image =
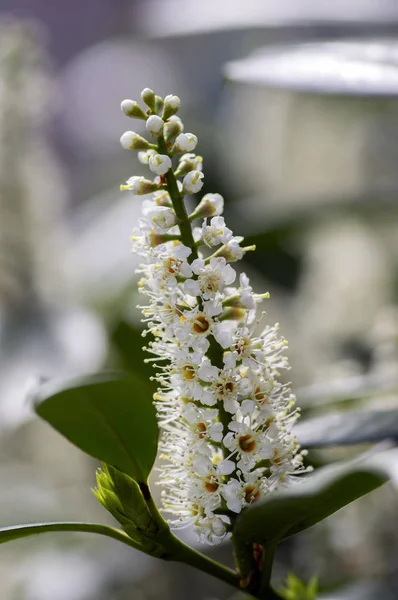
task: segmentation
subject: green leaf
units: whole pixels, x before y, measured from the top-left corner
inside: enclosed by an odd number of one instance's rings
[[[126,544],[141,551],[141,547],[133,540],[123,532],[111,527],[105,525],[79,522],[55,522],[53,523],[42,523],[23,525],[0,528],[0,544],[19,539],[50,532],[82,532],[95,533],[109,537]]]
[[[156,457],[158,434],[155,409],[153,405],[150,391],[143,381],[130,375],[114,375],[105,373],[58,383],[51,382],[42,386],[33,398],[37,414],[45,420],[80,449],[95,458],[111,465],[140,482],[146,482]]]
[[[398,442],[398,410],[393,410],[384,411],[355,411],[334,413],[311,419],[304,420],[297,424],[294,431],[300,444],[306,448],[318,448],[332,446],[379,442],[388,439]]]
[[[398,450],[390,450],[360,458],[350,462],[336,464],[319,469],[299,482],[277,491],[243,511],[237,521],[234,533],[247,541],[265,544],[274,543],[291,536],[319,522],[353,501],[377,488],[387,481],[397,459]]]

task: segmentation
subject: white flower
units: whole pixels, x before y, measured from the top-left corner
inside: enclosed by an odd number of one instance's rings
[[[243,507],[249,505],[254,501],[258,500],[261,496],[261,484],[258,480],[258,474],[255,473],[248,476],[246,483],[232,478],[227,484],[222,487],[221,493],[225,500],[226,500],[227,506],[230,510],[236,513],[240,513]]]
[[[197,138],[194,134],[190,133],[180,133],[176,139],[175,145],[180,151],[189,152],[193,151],[197,144]]]
[[[161,231],[167,231],[176,224],[176,217],[173,209],[167,207],[161,206],[156,206],[148,212],[148,216],[153,224]]]
[[[155,154],[149,157],[149,166],[150,170],[158,175],[163,175],[171,168],[172,164],[171,159],[166,155],[159,154]]]
[[[198,276],[196,280],[191,279],[185,282],[184,286],[184,290],[191,295],[196,296],[202,295],[204,300],[210,300],[215,299],[218,293],[223,291],[225,286],[233,283],[236,277],[236,273],[232,267],[226,263],[225,258],[210,258],[210,263],[206,265],[204,259],[195,259],[191,266],[194,273]]]
[[[160,117],[156,115],[152,115],[147,119],[146,124],[146,128],[149,133],[154,134],[158,134],[162,132],[164,124],[164,122],[161,117]]]
[[[203,182],[202,180],[204,176],[203,173],[197,170],[193,170],[186,175],[183,180],[183,192],[186,194],[190,194],[197,193],[203,186]]]
[[[211,219],[210,224],[208,226],[205,219],[202,227],[202,231],[203,241],[210,247],[216,246],[222,244],[226,244],[232,237],[232,231],[226,227],[224,218],[221,216],[216,216]]]
[[[209,516],[197,518],[194,524],[194,529],[198,536],[200,542],[212,545],[219,544],[225,537],[227,530],[225,521],[223,521],[221,517],[211,514]]]
[[[238,384],[239,378],[234,371],[227,369],[223,369],[213,381],[210,389],[218,401],[222,401],[225,409],[228,413],[235,414],[239,406],[237,401],[238,393]]]
[[[218,416],[218,409],[201,409],[192,403],[188,403],[183,410],[183,416],[191,426],[194,436],[197,440],[199,446],[210,440],[216,442],[221,442],[223,437],[223,427],[222,423],[216,420]]]
[[[267,431],[263,431],[259,429],[255,430],[250,426],[243,423],[231,422],[228,428],[233,429],[225,437],[223,441],[224,446],[230,450],[233,454],[237,454],[239,458],[237,465],[242,472],[248,474],[255,467],[256,463],[264,459],[269,459],[273,457],[274,453],[274,444],[268,436]]]

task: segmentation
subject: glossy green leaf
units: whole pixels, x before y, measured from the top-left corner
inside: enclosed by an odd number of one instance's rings
[[[394,441],[398,441],[398,410],[389,410],[387,411],[359,411],[341,412],[301,421],[295,428],[295,433],[300,444],[306,448],[318,448],[330,446],[362,444],[363,443],[374,443],[388,439]]]
[[[397,449],[368,456],[346,463],[341,463],[318,469],[312,474],[305,476],[302,481],[275,492],[242,512],[237,521],[235,531],[237,535],[248,541],[266,544],[276,542],[293,535],[321,521],[353,501],[379,487],[389,479],[390,469],[397,460]]]
[[[37,413],[70,441],[86,453],[117,468],[139,482],[146,482],[156,457],[158,434],[155,409],[152,402],[152,394],[143,381],[130,375],[114,375],[106,373],[57,383],[51,382],[40,387],[33,399]]]
[[[139,545],[123,532],[111,527],[105,525],[79,522],[55,522],[53,523],[41,523],[24,525],[12,526],[0,528],[0,544],[23,538],[29,537],[43,533],[58,532],[78,532],[95,533],[109,537],[126,544],[136,549],[141,549]]]

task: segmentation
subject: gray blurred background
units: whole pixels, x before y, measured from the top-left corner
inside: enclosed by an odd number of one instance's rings
[[[291,378],[305,414],[322,415],[344,396],[339,390],[349,383],[360,408],[398,409],[398,277],[398,5],[396,0],[244,0],[68,0],[0,0],[0,525],[55,519],[111,522],[92,495],[96,464],[32,416],[25,397],[39,378],[66,376],[114,367],[142,369],[135,278],[136,259],[131,255],[129,237],[139,215],[139,206],[118,188],[130,175],[144,172],[133,154],[121,151],[119,135],[133,125],[119,111],[122,98],[137,99],[143,87],[151,87],[159,94],[177,93],[182,99],[181,115],[188,129],[199,136],[198,152],[205,158],[205,191],[224,194],[229,227],[258,247],[243,265],[259,291],[269,290],[272,296],[266,307],[270,322],[278,321],[290,344]],[[223,600],[231,597],[228,588],[187,568],[162,564],[105,539],[60,533],[0,547],[0,600]],[[389,485],[281,546],[274,571],[278,582],[292,569],[304,579],[318,573],[324,599],[366,600],[398,598],[398,493]],[[349,454],[345,449],[311,455],[314,465]],[[228,561],[231,551],[226,545],[211,554]]]

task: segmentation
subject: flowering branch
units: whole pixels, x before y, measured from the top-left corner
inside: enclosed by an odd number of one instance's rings
[[[179,97],[169,95],[164,100],[146,88],[140,96],[149,109],[145,112],[132,100],[122,101],[122,110],[128,116],[145,120],[151,142],[130,130],[122,135],[121,143],[124,148],[138,151],[138,157],[155,175],[154,180],[133,176],[120,188],[146,197],[143,203],[143,218],[133,237],[133,250],[141,256],[139,291],[147,297],[147,304],[141,307],[147,327],[144,335],[150,333],[152,338],[147,347],[157,370],[158,390],[154,397],[159,423],[162,427],[161,458],[166,461],[161,470],[162,500],[165,511],[172,515],[171,525],[178,528],[192,525],[200,541],[215,545],[231,534],[235,549],[240,586],[254,592],[269,585],[270,566],[264,563],[265,552],[257,545],[242,543],[232,534],[236,517],[246,507],[288,482],[291,477],[303,472],[303,454],[290,430],[299,415],[290,388],[279,381],[279,370],[289,368],[283,353],[287,343],[278,334],[278,326],[262,326],[263,314],[256,318],[257,306],[269,294],[255,294],[246,275],[242,272],[236,285],[237,273],[230,263],[239,261],[252,247],[241,247],[242,237],[234,236],[222,217],[224,200],[219,194],[206,194],[189,216],[185,203],[186,196],[200,192],[203,185],[202,158],[192,153],[198,143],[195,135],[184,132],[184,125],[176,114],[180,106]],[[264,568],[269,572],[264,584]]]

